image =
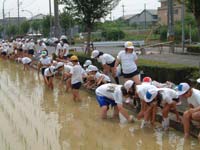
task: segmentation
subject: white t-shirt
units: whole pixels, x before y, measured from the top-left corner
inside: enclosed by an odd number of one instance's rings
[[[103,65],[107,64],[111,64],[115,59],[112,55],[108,54],[104,53],[106,54],[104,54],[98,57],[100,58],[97,58],[98,62],[99,62]]]
[[[64,43],[63,48],[62,46],[64,52],[66,50],[65,54],[63,55],[66,56],[67,56],[69,52],[69,45],[66,43]]]
[[[192,96],[187,99],[189,105],[190,104],[194,106],[194,108],[195,108],[199,106],[200,106],[200,91],[196,89],[192,88]]]
[[[27,64],[31,63],[32,60],[28,57],[24,57],[21,59],[22,63],[23,64]]]
[[[56,49],[56,55],[60,54],[58,53],[62,51],[62,47],[61,43],[58,43]]]
[[[104,96],[110,99],[115,101],[118,104],[122,104],[123,102],[123,97],[121,89],[122,85],[118,85],[110,83],[106,84],[104,84],[98,87],[95,91],[96,95],[100,96]]]
[[[146,84],[142,84],[140,85],[136,85],[136,92],[141,100],[144,100],[144,98],[146,94],[146,93],[149,89],[156,88],[154,85]]]
[[[66,65],[65,63],[64,68],[64,72],[70,73],[73,67],[69,65]]]
[[[51,60],[51,58],[47,56],[48,57],[42,58],[40,60],[41,64],[46,65],[52,64],[51,63],[52,58]]]
[[[137,70],[137,66],[135,62],[138,58],[135,52],[131,53],[126,53],[124,49],[122,52],[121,50],[118,54],[117,59],[121,62],[122,72],[126,74],[132,73],[133,72]]]
[[[174,101],[172,99],[178,98],[177,92],[175,90],[168,88],[159,88],[159,93],[162,94],[162,104],[168,103],[169,104],[170,104]]]
[[[74,66],[73,66],[70,72],[70,74],[72,74],[71,80],[71,84],[75,84],[79,82],[83,82],[82,75],[82,67],[78,64]]]
[[[35,46],[34,42],[29,42],[28,45],[28,49],[31,50],[35,48]]]
[[[111,78],[110,80],[109,76],[106,75],[98,72],[95,74],[95,78],[98,80],[101,76],[105,77],[102,79],[107,82],[111,82]]]
[[[50,77],[54,75],[56,73],[54,72],[53,72],[49,69],[51,68],[49,67],[47,68],[46,68],[44,72],[44,76]],[[56,69],[55,68],[54,66],[53,66],[50,67]]]
[[[43,41],[41,45],[41,50],[47,50],[47,47],[45,43]]]

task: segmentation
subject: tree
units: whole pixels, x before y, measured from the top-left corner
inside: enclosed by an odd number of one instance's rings
[[[60,0],[67,6],[64,8],[68,9],[69,8],[73,8],[78,17],[81,18],[82,22],[85,24],[88,35],[87,36],[87,47],[86,51],[89,55],[90,51],[91,32],[94,24],[94,23],[104,17],[108,15],[113,8],[118,4],[120,0]]]
[[[41,24],[42,26],[42,34],[46,37],[49,35],[50,31],[50,16],[49,15],[44,18],[43,19]],[[53,19],[52,18],[52,20],[53,20]]]
[[[30,28],[30,23],[28,21],[24,21],[20,26],[20,32],[21,34],[25,34],[28,33],[28,32]]]
[[[69,11],[64,10],[63,13],[60,14],[60,24],[61,26],[64,30],[65,36],[67,33],[67,29],[73,26],[74,24],[73,16],[71,15]]]
[[[184,0],[189,11],[193,13],[194,16],[197,23],[199,36],[200,38],[200,4],[199,0]],[[179,2],[183,2],[183,0],[178,0]]]
[[[3,28],[2,24],[1,26],[0,24],[0,38],[2,38],[1,35],[2,37]]]
[[[15,36],[17,34],[18,30],[17,26],[15,25],[11,25],[6,28],[6,34],[9,36],[7,37]]]
[[[38,32],[41,28],[41,21],[39,20],[34,20],[33,22],[32,20],[31,26],[32,30],[36,32]]]

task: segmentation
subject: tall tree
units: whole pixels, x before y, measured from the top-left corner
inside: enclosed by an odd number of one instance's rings
[[[64,30],[65,36],[67,33],[67,29],[73,26],[74,24],[73,16],[71,15],[69,11],[64,10],[60,15],[60,24],[63,30]]]
[[[87,36],[87,47],[86,51],[89,55],[90,52],[90,49],[91,33],[95,21],[99,21],[102,18],[108,15],[113,8],[118,4],[120,0],[60,0],[65,4],[66,8],[65,6],[66,9],[71,8],[73,8],[76,13],[78,17],[80,17],[83,23],[85,24],[88,35]]]
[[[29,30],[30,26],[30,23],[28,21],[24,21],[20,26],[20,31],[22,34],[26,34]]]
[[[198,29],[198,33],[200,38],[200,1],[198,0],[177,0],[181,3],[184,1],[185,1],[185,3],[189,11],[193,13],[194,16],[197,23]]]
[[[38,32],[41,28],[41,21],[39,20],[35,20],[31,22],[31,27],[33,31]]]

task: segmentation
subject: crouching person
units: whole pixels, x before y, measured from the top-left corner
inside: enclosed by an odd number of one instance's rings
[[[23,68],[24,72],[26,70],[29,70],[29,68],[31,64],[32,61],[31,58],[27,57],[22,57],[24,58],[17,58],[18,61],[22,63],[24,67]]]
[[[44,72],[44,79],[47,86],[51,89],[55,88],[54,87],[53,83],[53,79],[55,72],[55,66],[51,66],[47,68],[46,68]]]
[[[107,112],[109,108],[110,104],[113,108],[114,106],[114,117],[119,115],[118,114],[120,113],[130,122],[134,121],[133,120],[133,116],[128,114],[126,110],[124,109],[123,104],[123,99],[127,97],[128,95],[128,93],[124,86],[120,85],[112,84],[110,83],[106,83],[108,84],[104,84],[98,87],[95,92],[96,94],[96,98],[101,108],[101,118],[106,119],[107,117]]]
[[[194,120],[200,122],[200,91],[194,88],[192,88],[187,84],[189,83],[180,83],[177,89],[178,95],[184,98],[186,98],[189,105],[190,109],[184,112],[183,119],[184,133],[184,137],[187,138],[189,137],[190,125],[191,121]],[[200,133],[198,137],[199,139],[200,142]]]

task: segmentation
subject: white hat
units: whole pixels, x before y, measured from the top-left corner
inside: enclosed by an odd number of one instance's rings
[[[200,83],[200,78],[198,78],[197,81],[197,83]]]
[[[147,91],[145,95],[144,100],[144,101],[148,103],[152,101],[153,101],[153,99],[157,96],[158,92],[158,89],[156,88],[152,88],[148,90]]]
[[[186,93],[190,88],[189,84],[187,83],[181,83],[177,86],[176,91],[177,89],[177,94],[180,96]]]
[[[91,57],[92,59],[97,57],[98,56],[100,52],[97,50],[93,50],[95,51],[92,51]]]
[[[124,84],[124,86],[127,91],[127,93],[132,86],[133,86],[134,82],[133,80],[127,80]]]
[[[85,67],[90,66],[88,65],[92,65],[92,61],[90,60],[86,60],[84,64],[82,65]]]
[[[124,48],[134,49],[133,43],[129,41],[125,42],[124,46],[126,47]]]
[[[98,68],[97,67],[93,65],[89,65],[88,68],[89,71],[98,71]]]
[[[64,63],[62,62],[58,62],[56,66],[56,69],[60,67],[64,66]]]
[[[60,37],[60,40],[66,39],[67,41],[67,36],[63,35]]]

